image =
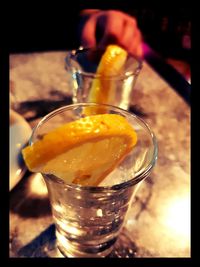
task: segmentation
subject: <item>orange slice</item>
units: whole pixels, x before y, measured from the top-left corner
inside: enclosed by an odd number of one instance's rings
[[[108,104],[112,104],[114,103],[114,99],[116,96],[116,83],[113,79],[117,78],[122,72],[125,63],[127,58],[127,51],[122,48],[116,45],[108,45],[100,61],[96,74],[97,74],[97,78],[94,79],[91,86],[88,99],[88,102],[101,103]],[[102,106],[99,111],[100,114],[102,110]],[[115,76],[115,78],[111,78],[111,76]],[[102,76],[98,77],[98,74]],[[88,114],[89,116],[89,111]]]
[[[112,171],[131,150],[137,141],[137,136],[135,131],[125,118],[116,114],[102,114],[100,115],[88,116],[61,126],[44,135],[42,139],[27,147],[22,150],[23,157],[29,170],[35,172],[40,172],[46,174],[52,174],[62,179],[68,183],[74,183],[82,185],[96,186]]]

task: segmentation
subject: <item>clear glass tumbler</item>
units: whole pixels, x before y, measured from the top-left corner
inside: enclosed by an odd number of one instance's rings
[[[52,112],[42,119],[33,131],[30,143],[31,144],[40,139],[42,135],[64,123],[76,120],[85,116],[84,111],[85,107],[90,107],[90,112],[96,114],[97,107],[103,107],[104,112],[114,114],[119,114],[125,117],[134,128],[137,133],[138,141],[136,145],[133,149],[115,170],[114,170],[103,180],[99,186],[83,186],[75,184],[68,184],[58,177],[43,174],[47,187],[53,215],[56,227],[57,244],[59,249],[65,257],[105,257],[111,252],[124,223],[127,212],[132,199],[139,185],[150,173],[157,159],[157,146],[156,139],[153,133],[145,122],[137,116],[119,108],[108,105],[104,105],[88,103],[80,103],[62,107]]]
[[[66,69],[70,72],[71,76],[71,80],[73,91],[73,103],[88,102],[96,102],[100,103],[113,105],[127,110],[130,104],[131,94],[132,91],[139,73],[142,67],[142,61],[128,54],[127,58],[125,62],[123,72],[119,75],[112,75],[108,76],[101,75],[96,73],[101,57],[105,51],[105,48],[96,48],[80,49],[69,51],[66,57]],[[102,86],[107,93],[109,89],[109,97],[104,97],[97,101],[91,101],[89,97],[93,82],[100,87],[96,90],[102,90]]]

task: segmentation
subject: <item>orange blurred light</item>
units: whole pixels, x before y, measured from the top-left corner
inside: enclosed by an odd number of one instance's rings
[[[176,238],[176,240],[180,241],[180,245],[183,247],[187,246],[190,241],[190,199],[188,195],[187,193],[187,195],[177,198],[171,199],[164,209],[163,210],[164,214],[163,212],[162,222],[167,229],[167,231],[171,233],[172,236]]]
[[[47,188],[42,176],[40,173],[38,173],[34,175],[33,176],[30,182],[30,189],[31,193],[33,193],[35,195],[42,196],[46,196],[48,192],[47,193]]]

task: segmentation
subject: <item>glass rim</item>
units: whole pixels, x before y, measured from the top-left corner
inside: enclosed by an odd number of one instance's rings
[[[127,111],[121,108],[107,104],[89,103],[75,103],[77,104],[72,104],[61,107],[49,113],[43,117],[33,129],[31,136],[29,140],[29,145],[32,145],[33,141],[32,140],[37,130],[38,129],[47,121],[59,113],[60,113],[64,111],[71,110],[76,107],[97,106],[103,106],[109,108],[113,110],[119,111],[125,114],[126,115],[131,117],[139,121],[146,128],[150,135],[151,136],[154,149],[153,152],[152,159],[142,173],[140,172],[132,178],[128,180],[118,184],[116,184],[109,186],[84,186],[76,184],[66,182],[60,178],[50,174],[41,174],[50,179],[54,179],[55,182],[65,185],[69,188],[74,188],[78,190],[92,190],[96,192],[99,192],[107,190],[118,190],[138,183],[142,180],[147,177],[151,170],[154,166],[157,160],[158,149],[157,140],[154,133],[146,122],[141,118],[132,112]]]
[[[138,75],[143,66],[142,61],[143,60],[138,57],[134,56],[129,53],[128,56],[131,58],[135,59],[135,60],[138,64],[138,66],[132,71],[128,71],[124,73],[122,74],[124,75],[110,75],[105,77],[100,74],[94,73],[76,69],[77,72],[82,75],[89,78],[94,78],[98,79],[100,78],[104,80],[108,80],[113,79],[120,80],[125,78],[123,77],[129,78],[127,77]],[[71,58],[74,57],[78,54],[76,53],[81,53],[85,51],[92,50],[102,50],[103,48],[94,47],[88,48],[79,47],[78,49],[69,50],[65,58],[65,62],[67,65],[67,67],[72,68],[71,62],[69,62],[73,59]]]

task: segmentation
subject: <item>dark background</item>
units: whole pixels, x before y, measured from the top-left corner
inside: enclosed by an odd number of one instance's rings
[[[191,83],[191,27],[192,11],[190,7],[165,7],[157,9],[147,8],[132,10],[129,13],[133,15],[137,18],[139,27],[143,34],[144,41],[150,45],[160,56],[167,63],[177,70],[187,81]]]
[[[136,16],[138,21],[138,24],[142,32],[147,43],[149,43],[155,50],[161,54],[166,57],[170,56],[186,60],[190,63],[191,37],[191,12],[190,8],[166,8],[166,7],[158,10],[154,9],[149,9],[133,10],[129,13]],[[186,44],[186,39],[188,41]]]

